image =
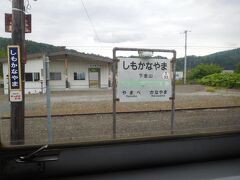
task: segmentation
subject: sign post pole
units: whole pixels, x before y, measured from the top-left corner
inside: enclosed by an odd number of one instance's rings
[[[113,95],[113,139],[117,138],[116,137],[116,68],[117,70],[116,65],[117,65],[116,52],[117,51],[113,50],[113,62],[112,66],[113,76],[113,81],[112,85]]]
[[[44,63],[45,72],[46,84],[47,101],[47,111],[48,127],[48,142],[50,145],[53,141],[52,125],[51,112],[52,114],[51,109],[51,92],[49,82],[50,82],[50,78],[49,61],[49,57],[45,54],[43,55]]]
[[[171,119],[171,134],[175,133],[174,132],[174,127],[175,111],[175,88],[176,82],[175,84],[176,74],[176,52],[173,53],[172,64],[171,62],[172,66],[173,79],[172,82],[172,98],[171,96],[172,103],[171,114],[172,112]]]

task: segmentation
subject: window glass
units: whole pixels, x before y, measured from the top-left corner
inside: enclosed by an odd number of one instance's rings
[[[25,81],[33,81],[33,78],[32,73],[25,73]]]
[[[33,73],[34,79],[34,81],[39,81],[40,79],[40,73]]]
[[[85,80],[85,73],[83,72],[80,73],[74,72],[74,80]]]
[[[50,80],[61,80],[61,72],[50,72]]]
[[[33,82],[38,81],[40,80],[40,73],[36,72],[32,73],[25,73],[25,81],[29,81],[27,82],[31,81],[35,81]]]

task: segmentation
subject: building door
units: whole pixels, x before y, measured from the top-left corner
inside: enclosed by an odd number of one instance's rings
[[[101,85],[100,78],[101,80],[100,73],[100,68],[90,68],[88,69],[89,75],[89,88],[98,88],[102,87],[99,85]]]

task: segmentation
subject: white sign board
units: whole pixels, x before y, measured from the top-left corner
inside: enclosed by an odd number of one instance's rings
[[[176,80],[182,80],[183,78],[183,72],[179,71],[177,71],[176,74]]]
[[[88,67],[91,68],[101,68],[101,64],[89,64]]]
[[[168,101],[172,94],[172,86],[171,82],[172,76],[171,72],[170,59],[159,59],[153,58],[149,59],[135,58],[119,58],[118,66],[117,85],[117,98],[119,98],[120,102],[133,102],[138,101],[136,102],[153,101]]]
[[[10,102],[21,102],[22,100],[22,92],[18,90],[11,90],[10,93]]]

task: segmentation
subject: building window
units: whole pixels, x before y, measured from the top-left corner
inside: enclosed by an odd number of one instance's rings
[[[34,81],[39,81],[40,79],[40,73],[33,73]]]
[[[25,81],[29,82],[33,82],[41,80],[40,79],[40,73],[36,72],[32,73],[25,73]]]
[[[50,80],[61,80],[61,72],[50,72]]]
[[[85,80],[85,73],[83,72],[80,73],[74,72],[74,80]]]
[[[33,78],[32,73],[25,73],[25,81],[33,81]]]

